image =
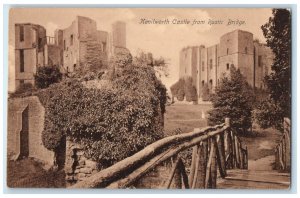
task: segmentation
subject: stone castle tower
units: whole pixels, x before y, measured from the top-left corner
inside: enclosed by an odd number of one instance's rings
[[[219,44],[208,47],[202,46],[204,45],[183,48],[180,53],[180,69],[179,74],[180,78],[188,76],[192,77],[194,86],[196,87],[199,98],[202,92],[202,88],[207,84],[210,91],[213,92],[215,87],[219,84],[221,78],[225,75],[229,75],[231,65],[237,67],[245,77],[247,81],[251,86],[259,88],[264,88],[263,80],[265,76],[269,74],[274,56],[270,48],[265,45],[253,40],[253,34],[249,32],[240,30],[236,30],[221,36]]]

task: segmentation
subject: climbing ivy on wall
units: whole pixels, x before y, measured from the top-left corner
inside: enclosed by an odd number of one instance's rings
[[[149,144],[163,137],[163,127],[161,124],[161,114],[165,112],[166,94],[166,89],[162,83],[156,78],[154,69],[142,63],[131,63],[126,62],[126,66],[112,78],[110,88],[96,89],[88,88],[78,79],[69,79],[63,82],[55,84],[46,89],[42,90],[37,94],[45,108],[45,119],[44,130],[42,134],[42,139],[46,148],[53,150],[59,146],[62,137],[66,135],[82,145],[86,156],[98,162],[103,168],[127,157],[140,150]]]

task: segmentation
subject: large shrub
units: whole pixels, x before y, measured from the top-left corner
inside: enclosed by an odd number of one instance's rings
[[[45,66],[41,67],[37,67],[37,71],[35,75],[34,74],[35,86],[38,88],[46,88],[50,85],[58,82],[62,79],[62,75],[58,67],[54,66],[52,67],[48,66]]]
[[[213,94],[211,98],[213,106],[213,109],[209,113],[208,121],[210,125],[212,125],[224,123],[225,118],[231,118],[232,127],[236,129],[239,132],[244,132],[252,126],[252,121],[253,99],[253,92],[251,88],[247,83],[245,79],[240,72],[240,71],[231,66],[230,71],[230,76],[222,78],[220,85],[216,89],[215,94]]]
[[[75,79],[52,85],[46,90],[40,92],[39,97],[45,107],[46,111],[45,127],[42,136],[43,142],[46,147],[53,150],[59,146],[61,138],[66,135],[82,145],[85,151],[85,155],[98,162],[102,167],[106,167],[133,154],[153,142],[163,137],[163,128],[160,115],[165,112],[166,94],[166,89],[156,77],[153,68],[146,65],[128,62],[119,63],[117,61],[115,66],[121,68],[117,65],[122,64],[122,69],[119,69],[108,83],[112,85],[108,88],[96,89],[87,88],[81,81]]]

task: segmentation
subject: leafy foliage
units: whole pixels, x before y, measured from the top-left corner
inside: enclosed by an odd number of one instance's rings
[[[283,114],[282,109],[277,105],[275,103],[272,99],[269,98],[262,101],[255,110],[255,118],[258,122],[261,127],[265,129],[271,126],[273,126],[278,129],[280,130],[284,129],[282,127],[282,122],[279,122],[277,121],[282,119],[281,115]]]
[[[198,97],[197,96],[197,91],[195,87],[194,85],[193,87],[193,79],[190,77],[189,77],[185,79],[185,84],[184,89],[185,91],[186,101],[190,102],[193,101],[197,101]]]
[[[264,35],[267,41],[267,45],[271,48],[275,56],[274,62],[272,66],[272,73],[266,77],[266,82],[268,89],[271,98],[263,102],[265,103],[257,111],[265,115],[256,115],[261,118],[263,117],[267,120],[262,123],[258,122],[263,126],[266,127],[266,123],[270,123],[269,127],[274,126],[275,122],[282,123],[284,117],[290,117],[291,111],[291,15],[289,10],[285,9],[273,9],[272,13],[274,17],[270,17],[268,22],[261,27]],[[274,117],[273,112],[274,108],[276,109],[279,115]],[[266,105],[270,107],[275,107],[271,109],[266,108],[265,109]],[[277,125],[277,128],[281,128],[281,127]],[[277,119],[276,121],[273,119]]]
[[[102,167],[106,167],[133,154],[153,142],[163,137],[163,127],[161,121],[162,115],[165,111],[166,95],[166,89],[156,77],[154,69],[143,62],[125,60],[121,61],[117,58],[114,64],[117,70],[112,77],[111,81],[106,82],[111,84],[110,88],[95,89],[87,88],[81,80],[71,79],[51,86],[47,89],[40,91],[38,95],[46,110],[45,126],[42,136],[43,142],[46,147],[53,150],[59,146],[61,138],[66,135],[82,145],[86,156],[98,162]]]
[[[62,79],[62,75],[58,67],[54,66],[52,67],[45,66],[41,67],[38,67],[37,70],[36,74],[34,75],[35,83],[36,87],[41,89],[46,88],[50,85],[58,82]]]
[[[215,93],[212,97],[213,109],[209,113],[208,121],[210,125],[214,125],[223,123],[225,117],[231,118],[231,123],[233,128],[240,132],[244,132],[251,127],[252,123],[252,119],[253,99],[253,93],[251,87],[249,86],[239,70],[236,70],[233,66],[230,69],[230,77],[225,77],[221,79],[221,83],[216,89]]]
[[[197,101],[198,97],[197,96],[197,91],[193,83],[192,77],[184,77],[186,78],[181,78],[174,84],[170,87],[172,95],[178,99],[179,101],[183,101],[185,97],[187,99],[185,100],[189,102],[193,101]]]

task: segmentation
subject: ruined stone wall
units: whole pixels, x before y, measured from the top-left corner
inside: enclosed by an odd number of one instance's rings
[[[208,83],[208,78],[207,74],[208,70],[207,65],[207,48],[202,48],[200,51],[200,62],[199,60],[200,68],[200,73],[201,73],[200,77],[201,91],[203,87],[203,83]]]
[[[65,71],[73,72],[75,67],[79,65],[79,49],[78,30],[78,22],[76,18],[75,22],[74,20],[71,25],[67,28],[63,30],[63,58],[64,62],[63,64]]]
[[[45,45],[46,41],[46,30],[42,26],[34,24],[26,23],[22,24],[16,24],[15,27],[15,49],[20,49],[35,48],[40,44],[40,47],[44,47],[42,46]],[[22,42],[20,39],[20,31],[22,25],[24,28],[24,39]]]
[[[45,148],[42,142],[42,133],[44,126],[44,120],[45,110],[36,96],[31,96],[31,97],[8,99],[8,121],[7,140],[7,144],[8,156],[12,159],[17,159],[20,153],[21,143],[20,134],[22,131],[22,122],[28,122],[28,147],[29,153],[28,157],[32,157],[41,161],[45,163],[45,165],[52,166],[54,165],[55,158],[54,152],[51,151]],[[28,107],[28,117],[25,118],[25,120],[22,120],[22,112]]]
[[[270,74],[272,63],[273,65],[274,56],[271,49],[265,45],[260,43],[255,43],[255,67],[255,87],[263,89],[267,87],[265,86],[264,82],[264,78],[265,76]]]
[[[188,48],[184,48],[181,52],[181,56],[180,56],[181,58],[180,63],[181,67],[180,72],[180,78],[187,76],[192,76],[192,48],[190,47],[186,47]]]
[[[199,58],[198,56],[199,56],[198,50],[199,52],[199,47],[195,46],[193,48],[192,46],[192,50],[191,54],[192,52],[191,69],[191,74],[190,76],[192,77],[193,83],[194,86],[197,87],[197,76],[199,72],[197,67]]]
[[[96,22],[93,20],[87,17],[77,16],[78,34],[78,36],[79,40],[83,41],[88,40],[97,40],[97,31]]]
[[[45,58],[46,56],[45,62],[45,66],[58,66],[62,65],[61,58],[61,50],[59,46],[55,45],[45,45],[44,52]]]
[[[207,74],[209,89],[212,91],[210,92],[214,92],[214,90],[216,86],[217,82],[217,78],[218,54],[218,45],[213,45],[215,46],[208,47],[207,50]]]
[[[63,56],[64,58],[63,53],[63,30],[57,29],[56,31],[55,29],[54,35],[55,41],[55,45],[59,47],[60,51],[60,61],[62,67],[64,62]]]
[[[113,44],[114,47],[119,47],[126,48],[126,23],[120,21],[116,21],[118,22],[113,23],[112,28]]]
[[[182,49],[179,54],[179,78],[183,77],[185,73],[185,61],[184,63],[185,59],[185,53],[186,53],[184,49]]]
[[[15,50],[15,84],[16,88],[18,88],[21,80],[29,82],[32,84],[34,84],[34,79],[33,75],[36,71],[37,59],[37,52],[36,48],[30,48],[28,49],[23,49],[24,57],[24,72],[21,72],[20,69],[20,50]]]
[[[66,153],[65,168],[66,180],[69,186],[79,181],[85,180],[93,174],[97,172],[97,163],[89,159],[88,159],[84,156],[84,152],[79,144],[75,142],[68,138],[67,137],[66,146]]]
[[[33,24],[28,23],[16,24],[15,27],[15,85],[17,89],[22,81],[34,84],[34,79],[33,75],[36,71],[36,68],[39,62],[43,62],[42,57],[38,56],[38,54],[44,46],[46,41],[45,36],[46,38],[46,29],[41,26]],[[21,71],[21,50],[23,52],[24,72]],[[23,27],[23,40],[21,40],[21,27]]]
[[[220,47],[219,64],[219,68],[218,75],[221,79],[224,76],[228,76],[230,72],[230,68],[232,65],[236,67],[238,67],[238,31],[232,31],[234,32],[230,32],[224,35],[220,38]],[[228,66],[229,64],[229,68]]]
[[[252,86],[254,86],[254,51],[253,38],[253,34],[249,32],[239,30],[238,33],[238,54],[239,52],[238,63],[237,68],[239,68],[241,72],[241,73],[246,79],[248,83]]]
[[[78,16],[71,26],[63,31],[63,41],[64,45],[63,56],[63,64],[66,71],[72,72],[76,69],[80,67],[86,67],[92,65],[96,68],[100,68],[104,65],[107,65],[108,59],[108,33],[103,31],[97,31],[96,22],[90,18]],[[73,37],[73,43],[71,40]]]

